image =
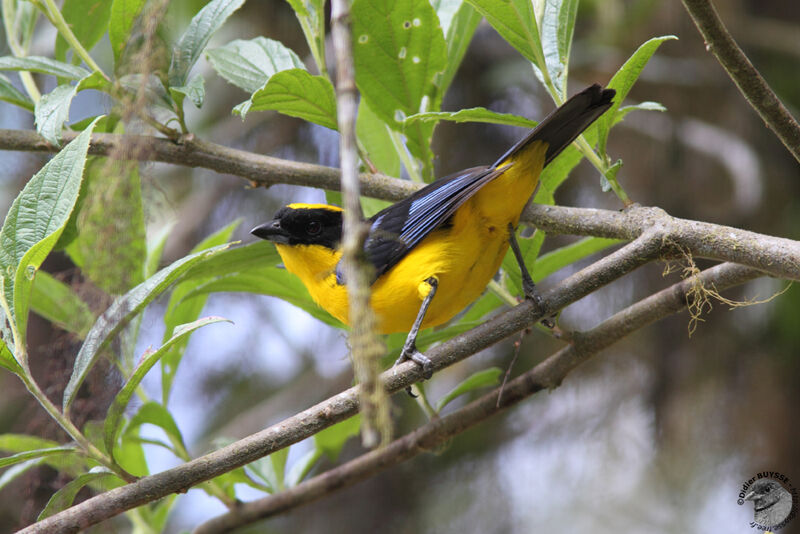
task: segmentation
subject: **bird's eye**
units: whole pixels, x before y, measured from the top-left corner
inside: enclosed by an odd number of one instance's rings
[[[312,221],[308,223],[306,230],[309,235],[316,235],[320,233],[322,228],[320,223],[317,221]]]
[[[765,492],[768,493],[770,493],[772,488],[771,486],[766,486],[765,488]]]

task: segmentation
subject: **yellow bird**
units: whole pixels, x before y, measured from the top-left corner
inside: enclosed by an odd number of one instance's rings
[[[417,350],[415,343],[419,329],[444,324],[476,299],[498,270],[510,244],[520,265],[526,297],[536,299],[532,281],[520,254],[514,232],[522,211],[535,190],[542,169],[611,106],[615,91],[595,84],[570,98],[490,166],[475,167],[438,179],[405,199],[390,206],[370,218],[371,229],[364,246],[366,256],[374,268],[370,305],[376,315],[381,333],[410,332],[398,362],[411,359],[421,365],[426,378],[431,376],[431,361]],[[322,204],[289,204],[278,211],[272,220],[253,229],[253,235],[274,242],[287,270],[300,278],[315,302],[343,323],[348,324],[348,300],[346,286],[339,266],[341,258],[342,211],[339,207]]]

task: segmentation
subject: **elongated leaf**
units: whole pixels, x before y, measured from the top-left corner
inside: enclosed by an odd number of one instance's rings
[[[117,478],[114,473],[104,468],[95,468],[97,469],[77,477],[65,485],[52,495],[47,504],[37,518],[38,522],[57,513],[71,506],[78,492],[84,487],[89,484],[98,482],[102,479],[110,477]]]
[[[14,465],[5,470],[0,477],[0,492],[11,482],[25,473],[32,468],[40,465],[44,462],[44,458],[35,458]]]
[[[0,435],[0,450],[10,452],[25,452],[31,450],[53,448],[60,446],[58,442],[30,435],[22,434],[6,433]]]
[[[95,320],[95,316],[90,310],[87,304],[76,295],[70,286],[56,279],[46,271],[38,271],[33,284],[31,295],[31,310],[63,329],[73,333],[81,338],[85,337]]]
[[[142,424],[152,424],[162,429],[165,433],[170,441],[176,449],[185,449],[184,441],[181,433],[174,419],[169,411],[162,404],[151,401],[142,405],[131,419],[125,429],[125,435],[133,435]]]
[[[61,14],[78,40],[89,52],[105,33],[108,25],[112,3],[107,0],[65,0],[61,6]],[[71,47],[59,32],[56,38],[55,47],[55,57],[60,60],[65,60],[67,51]]]
[[[25,71],[52,75],[70,80],[78,80],[88,76],[92,73],[84,68],[72,65],[67,63],[44,57],[34,56],[20,57],[6,56],[0,58],[0,70]]]
[[[278,41],[262,37],[258,37],[250,40],[235,40],[221,47],[209,50],[205,53],[214,68],[226,80],[249,93],[253,93],[262,88],[273,75],[284,70],[293,69],[305,69],[303,62],[294,52]]]
[[[49,448],[31,450],[0,458],[0,468],[5,467],[19,463],[35,458],[42,458],[48,456],[67,454],[75,454],[75,446],[60,446]]]
[[[569,245],[560,248],[543,255],[537,260],[533,268],[533,275],[535,280],[540,280],[559,270],[565,266],[573,263],[595,253],[621,242],[622,240],[593,237],[587,237]]]
[[[437,402],[436,409],[437,412],[441,411],[445,406],[458,397],[476,389],[495,385],[499,383],[499,378],[502,373],[501,368],[493,367],[472,374],[445,395]]]
[[[174,225],[173,223],[168,223],[161,228],[158,232],[147,244],[147,258],[145,262],[145,278],[148,278],[157,272],[159,264],[161,260],[166,243]]]
[[[221,273],[229,273],[235,269],[241,268],[241,261],[236,260],[239,248],[221,251],[214,259],[200,264],[187,272],[182,281],[173,288],[164,316],[165,330],[162,343],[167,343],[179,325],[190,323],[197,319],[205,306],[206,299],[205,295],[186,300],[183,298],[195,288]],[[173,380],[188,342],[190,338],[186,337],[170,346],[161,360],[162,403],[167,406]],[[193,254],[228,242],[240,221],[236,220],[204,239],[191,250]],[[201,275],[204,270],[206,276]]]
[[[255,92],[249,100],[237,106],[233,110],[244,118],[249,111],[274,110],[287,115],[300,118],[335,130],[337,129],[336,102],[334,88],[328,79],[322,76],[314,76],[302,69],[288,69],[280,72],[272,76],[264,87]]]
[[[115,398],[108,410],[104,426],[105,445],[107,450],[112,450],[119,430],[119,426],[123,413],[136,389],[149,371],[169,349],[172,345],[185,338],[195,330],[207,325],[224,321],[231,322],[226,319],[219,317],[207,317],[188,324],[181,325],[175,329],[171,338],[156,351],[147,351],[143,356],[130,377]]]
[[[444,120],[458,123],[469,122],[475,122],[508,125],[526,128],[534,128],[538,123],[534,121],[512,114],[494,112],[485,108],[478,107],[459,110],[456,112],[429,112],[412,115],[407,118],[406,122],[422,121],[426,122]]]
[[[7,77],[0,75],[0,101],[4,101],[23,108],[32,112],[34,111],[34,104],[32,100],[20,91],[16,89]]]
[[[81,267],[82,272],[95,284],[111,295],[120,295],[143,281],[146,250],[144,219],[140,179],[137,162],[95,157],[90,157],[88,161],[75,224],[77,236],[65,250],[74,262]],[[124,129],[120,123],[115,129],[115,133],[122,133]]]
[[[660,103],[651,101],[646,101],[637,104],[620,107],[615,115],[612,127],[623,120],[629,112],[638,110],[666,112],[667,108]]]
[[[441,22],[442,28],[445,34],[447,63],[440,82],[440,91],[443,95],[449,87],[465,54],[479,23],[482,19],[482,15],[478,12],[467,2],[462,2],[448,23],[443,19],[442,12],[437,9],[437,13]],[[448,0],[443,0],[442,4],[448,3]],[[450,0],[450,4],[455,3]]]
[[[400,130],[405,117],[421,112],[439,111],[442,97],[436,86],[446,66],[446,45],[436,12],[427,0],[355,0],[352,5],[353,29],[353,52],[357,84],[362,96],[377,115],[394,129]],[[429,168],[431,156],[429,145],[433,129],[431,125],[415,123],[402,130],[407,137],[409,150]]]
[[[522,276],[520,268],[512,250],[509,248],[503,261],[502,266],[506,282],[506,286],[512,291],[514,295],[523,296]],[[531,267],[536,261],[545,238],[545,233],[541,231],[537,230],[532,237],[524,238],[517,234],[517,239],[523,258],[528,269],[532,276]],[[538,281],[535,277],[533,281]]]
[[[31,179],[14,201],[7,215],[0,234],[0,273],[4,278],[5,298],[9,305],[12,316],[24,343],[31,287],[36,272],[55,244],[68,221],[78,196],[93,124],[66,146]]]
[[[121,55],[129,40],[135,23],[141,12],[147,0],[112,0],[108,29],[108,33],[114,57],[115,63],[118,65]]]
[[[546,0],[541,22],[541,31],[542,45],[545,63],[550,78],[562,98],[566,95],[569,56],[578,4],[578,0]]]
[[[245,472],[262,481],[267,490],[271,493],[276,493],[282,491],[284,487],[285,472],[286,462],[288,458],[289,447],[277,451],[264,458],[259,459],[245,466]]]
[[[640,46],[615,74],[607,86],[616,90],[616,94],[612,107],[595,122],[598,126],[598,145],[601,156],[606,154],[606,145],[609,132],[621,105],[633,85],[650,59],[655,53],[660,45],[665,41],[677,39],[673,34],[650,39]]]
[[[149,303],[164,291],[194,265],[208,259],[228,246],[224,245],[181,258],[143,282],[115,301],[98,319],[87,335],[86,339],[77,356],[73,371],[64,393],[63,404],[64,412],[68,410],[80,386],[101,352],[115,335],[119,333],[124,326]]]
[[[400,176],[401,162],[389,132],[388,127],[371,109],[364,100],[360,100],[356,124],[357,137],[365,149],[369,158],[379,171],[389,176]],[[371,216],[365,214],[365,218]],[[366,198],[362,196],[362,201]]]
[[[322,455],[321,451],[315,448],[306,452],[303,456],[292,464],[285,476],[285,485],[290,488],[295,486],[305,479],[305,478],[314,466],[318,462]]]
[[[212,0],[201,9],[192,19],[188,28],[178,40],[174,48],[168,75],[169,85],[175,87],[185,85],[189,71],[196,62],[211,37],[238,8],[242,6],[245,0]]]
[[[41,135],[49,142],[57,146],[61,144],[61,133],[64,123],[68,120],[70,105],[77,91],[77,87],[70,85],[60,85],[47,94],[43,95],[35,107],[35,119],[37,132]]]
[[[344,328],[344,325],[321,308],[313,301],[302,283],[298,278],[283,269],[273,267],[265,270],[260,274],[239,273],[217,279],[200,286],[186,296],[186,300],[198,295],[216,292],[244,292],[260,294],[277,297],[302,309],[314,317],[336,328]]]
[[[323,430],[314,435],[314,439],[315,447],[323,453],[332,461],[336,461],[345,443],[352,437],[358,436],[361,423],[361,416],[359,414]]]
[[[537,66],[544,66],[544,59],[541,52],[542,48],[540,37],[531,0],[466,0],[481,13],[495,30],[527,59]]]
[[[4,340],[0,339],[0,366],[13,373],[19,375],[24,372],[15,358],[13,354],[7,345]],[[5,314],[0,311],[0,320],[5,320]]]

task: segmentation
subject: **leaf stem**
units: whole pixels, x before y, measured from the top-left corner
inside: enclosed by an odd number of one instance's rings
[[[44,0],[44,6],[37,0],[32,2],[41,9],[50,21],[73,49],[78,56],[94,71],[99,72],[107,81],[111,80],[89,54],[74,34],[53,0]]]

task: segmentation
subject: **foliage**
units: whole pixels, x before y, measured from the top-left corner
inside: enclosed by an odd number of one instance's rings
[[[136,165],[114,164],[87,154],[92,132],[124,133],[127,112],[132,108],[141,120],[173,139],[191,133],[186,121],[186,102],[200,109],[206,99],[204,78],[192,70],[203,55],[219,76],[245,93],[231,112],[242,116],[272,110],[335,130],[337,123],[334,83],[325,64],[324,0],[289,0],[316,64],[309,68],[294,51],[278,41],[258,36],[209,47],[212,36],[245,1],[211,0],[194,15],[186,28],[171,44],[167,71],[138,71],[127,49],[135,45],[150,9],[144,0],[117,0],[97,3],[90,0],[66,0],[60,10],[50,1],[2,0],[3,12],[7,35],[12,55],[0,58],[0,71],[20,73],[24,92],[0,74],[0,99],[33,114],[37,132],[50,144],[61,145],[73,100],[83,91],[101,91],[117,104],[106,118],[97,117],[67,127],[82,132],[58,152],[25,186],[8,212],[0,234],[0,269],[3,334],[0,350],[0,365],[19,378],[75,443],[46,442],[33,436],[0,436],[0,447],[9,453],[0,465],[21,467],[4,473],[0,487],[40,461],[71,475],[73,480],[54,494],[39,518],[69,507],[84,485],[101,492],[149,472],[143,444],[161,445],[183,461],[190,459],[180,428],[168,406],[174,377],[194,330],[224,319],[200,316],[209,293],[238,291],[276,296],[339,328],[340,324],[318,308],[298,281],[281,269],[275,249],[267,243],[228,246],[235,222],[196,245],[190,254],[157,271],[166,235],[146,243],[142,190]],[[433,134],[438,121],[481,122],[530,128],[531,119],[479,108],[442,112],[442,102],[482,17],[527,60],[557,106],[566,99],[571,45],[576,19],[578,0],[546,0],[538,13],[529,0],[355,0],[352,5],[353,49],[357,82],[362,98],[357,128],[364,161],[390,176],[404,172],[417,182],[434,179]],[[622,66],[610,83],[620,94],[613,109],[547,169],[536,201],[553,204],[555,191],[584,156],[623,200],[628,199],[615,180],[619,166],[605,153],[610,129],[634,108],[619,105],[658,46],[671,36],[650,39]],[[290,465],[288,448],[210,482],[203,490],[225,502],[232,502],[238,482],[271,494],[300,483],[325,457],[334,462],[346,441],[358,432],[359,420],[354,417],[316,435],[311,450]],[[29,309],[83,340],[59,411],[40,390],[29,369],[26,335]],[[125,380],[102,424],[78,429],[72,422],[70,408],[86,376],[104,354],[115,360]],[[515,262],[508,260],[499,285],[450,326],[420,335],[420,347],[465,330],[522,293]],[[540,256],[544,233],[536,232],[532,238],[521,238],[524,257],[537,280],[611,245],[615,241],[590,238]],[[99,316],[72,286],[38,269],[54,249],[63,249],[86,278],[114,300]],[[134,359],[131,351],[142,312],[161,295],[167,296],[162,345]],[[42,14],[57,31],[53,57],[28,56],[33,28]],[[501,370],[492,367],[469,377],[436,403],[439,410],[457,397],[497,383]],[[154,531],[162,528],[175,499],[166,499],[131,512],[131,521],[149,520]],[[155,367],[160,372],[161,396],[153,399],[141,386],[142,379]],[[163,429],[167,441],[144,438],[140,430],[145,422]],[[41,96],[32,74],[55,77],[53,89]],[[93,57],[110,57],[114,65],[104,71]],[[123,344],[130,357],[112,354],[115,342]],[[117,246],[106,246],[108,233],[121,236]],[[638,109],[664,109],[653,103]],[[400,349],[393,336],[389,346]]]

